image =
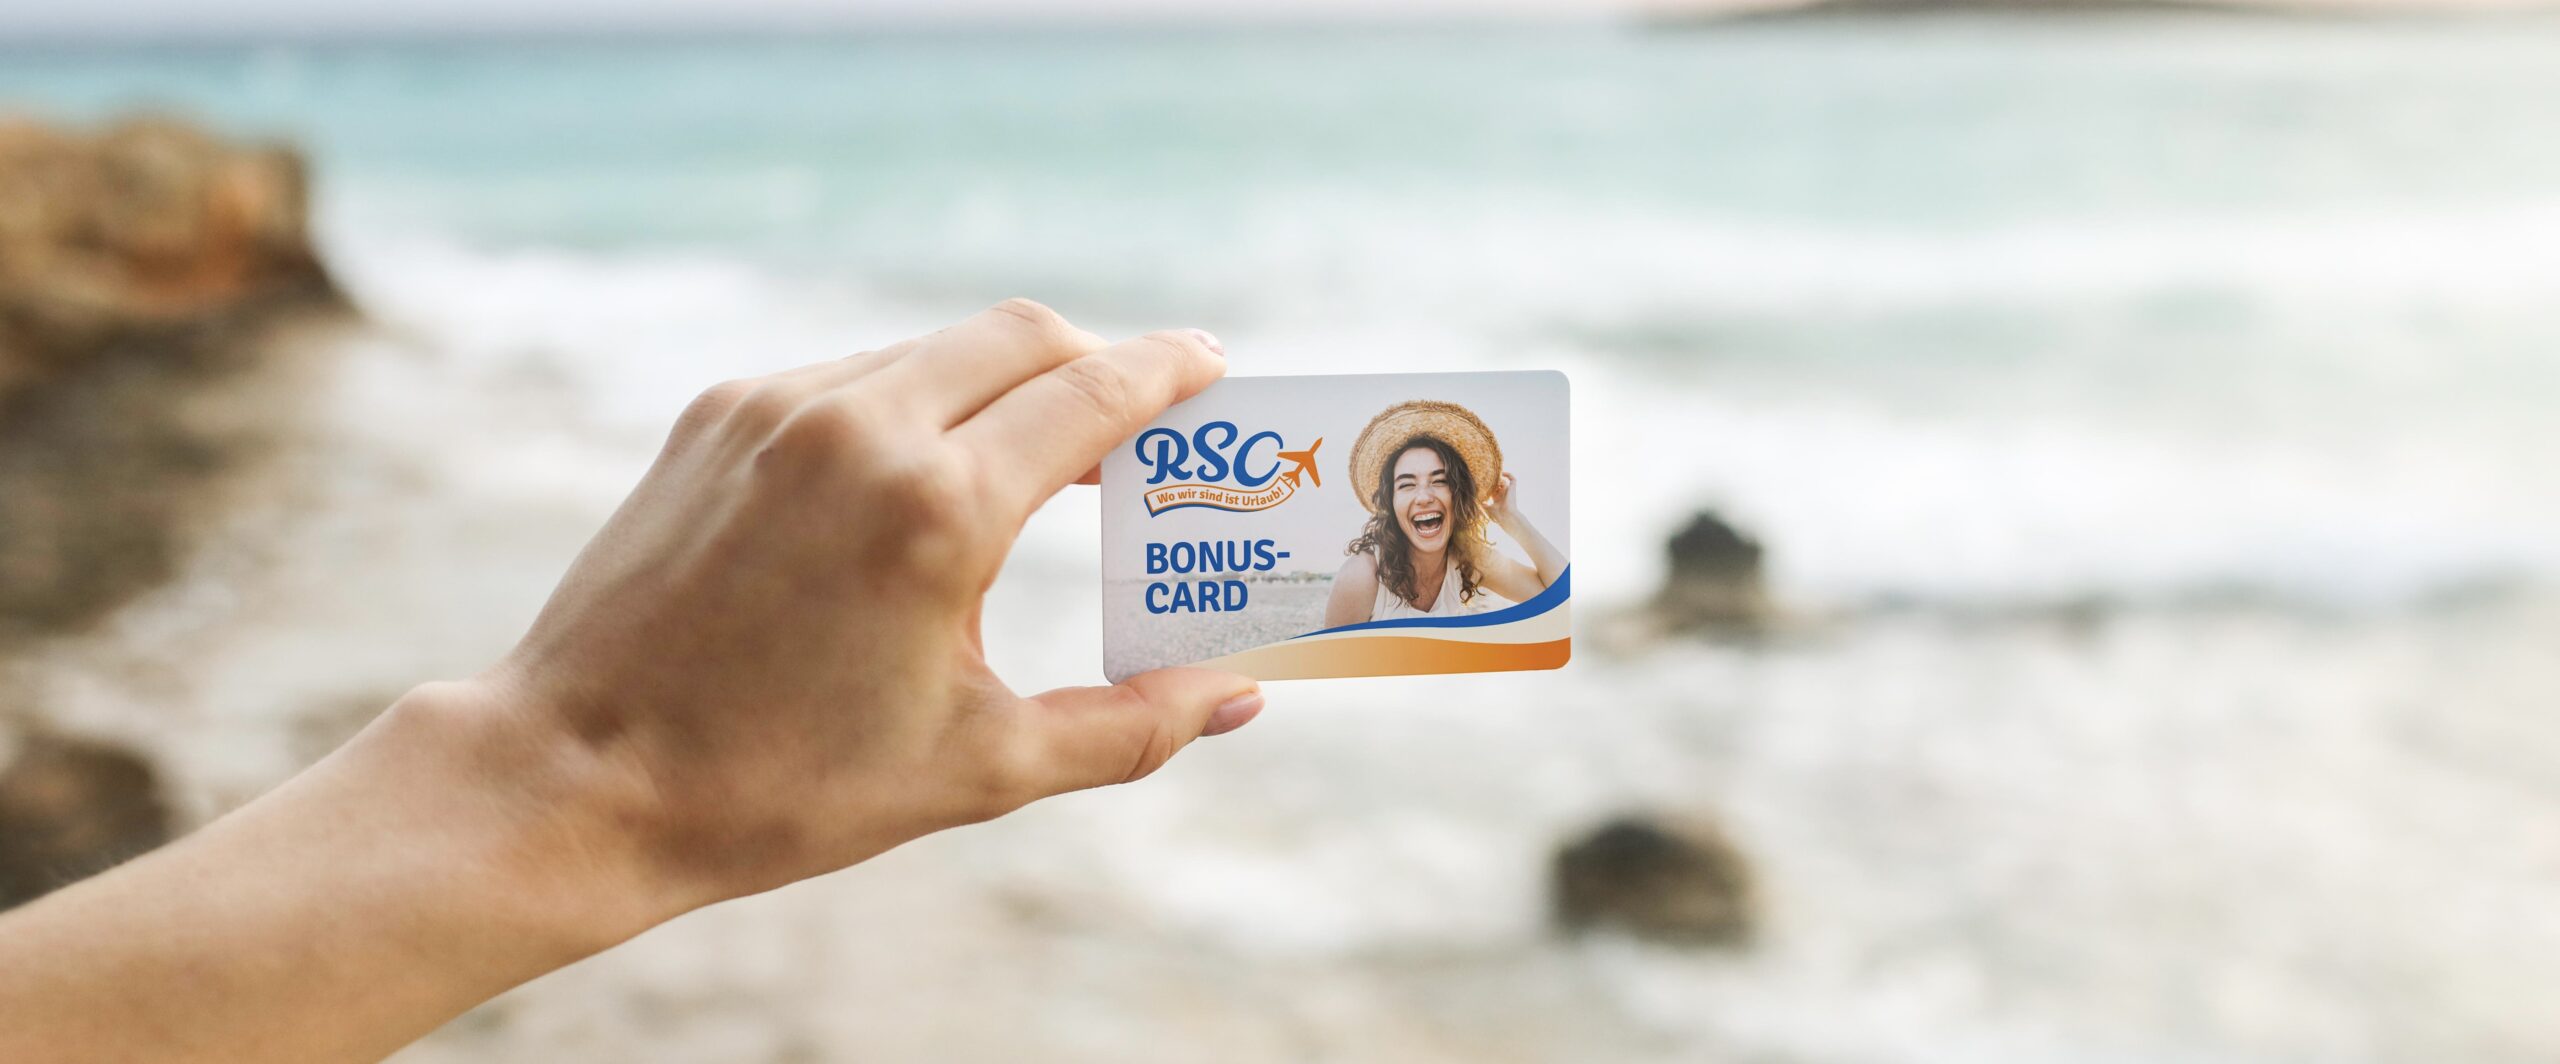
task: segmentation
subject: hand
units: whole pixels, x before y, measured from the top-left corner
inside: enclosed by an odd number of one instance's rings
[[[681,418],[652,469],[575,563],[518,647],[478,678],[421,686],[320,763],[179,842],[0,916],[0,1060],[372,1061],[512,986],[580,959],[691,908],[841,868],[933,830],[997,816],[1043,795],[1142,777],[1194,738],[1244,724],[1262,705],[1250,679],[1199,669],[1158,670],[1114,686],[1016,696],[986,668],[978,632],[982,599],[1027,514],[1154,416],[1223,373],[1223,357],[1206,333],[1172,331],[1109,346],[1034,303],[1009,302],[942,332],[872,353],[709,389]]]
[[[1500,526],[1507,528],[1516,520],[1517,514],[1513,506],[1517,479],[1513,473],[1505,471],[1498,478],[1491,493],[1482,501],[1487,516]]]
[[[1117,685],[1018,696],[987,668],[979,635],[982,599],[1028,514],[1172,403],[1198,392],[1225,369],[1216,341],[1196,330],[1158,333],[1110,346],[1037,304],[1014,300],[940,332],[879,351],[711,388],[681,416],[654,467],[573,566],[520,645],[459,700],[514,707],[528,733],[569,753],[565,762],[678,910],[839,869],[931,831],[998,816],[1042,796],[1147,776],[1193,738],[1239,725],[1261,706],[1252,681],[1193,668],[1150,672]]]

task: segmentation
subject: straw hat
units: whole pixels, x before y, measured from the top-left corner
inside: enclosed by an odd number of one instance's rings
[[[1363,506],[1375,512],[1374,498],[1383,466],[1390,456],[1399,454],[1418,436],[1433,436],[1449,444],[1467,466],[1479,493],[1490,493],[1500,481],[1502,454],[1494,434],[1474,412],[1460,405],[1443,401],[1413,400],[1391,406],[1372,419],[1359,435],[1348,456],[1353,491]]]

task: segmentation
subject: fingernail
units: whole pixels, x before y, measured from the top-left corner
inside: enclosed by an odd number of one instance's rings
[[[1223,357],[1225,353],[1219,340],[1212,334],[1204,330],[1195,328],[1186,330],[1203,345],[1214,353]]]
[[[1255,717],[1264,706],[1264,697],[1256,690],[1239,695],[1224,703],[1214,711],[1202,733],[1202,737],[1220,735],[1240,727]]]

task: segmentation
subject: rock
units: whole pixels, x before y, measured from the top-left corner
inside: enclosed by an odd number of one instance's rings
[[[290,319],[343,316],[346,307],[309,243],[307,181],[300,157],[280,146],[231,144],[167,118],[135,119],[89,134],[0,117],[0,653],[16,638],[79,629],[174,572],[190,516],[204,509],[222,472],[281,421],[280,398],[245,371],[265,364],[268,336]]]
[[[133,118],[92,135],[65,131],[21,119],[0,119],[0,408],[38,382],[136,341],[167,340],[218,319],[285,303],[337,303],[339,296],[308,241],[308,182],[300,156],[278,145],[231,145],[169,118]]]
[[[1713,510],[1701,510],[1668,542],[1669,574],[1654,609],[1672,629],[1696,631],[1758,631],[1775,619],[1763,571],[1764,549],[1759,541],[1730,524]]]
[[[0,778],[0,908],[12,907],[165,843],[171,835],[171,819],[150,763],[135,753],[103,743],[40,735],[28,738]]]
[[[1737,946],[1747,944],[1755,930],[1757,902],[1747,859],[1712,822],[1638,815],[1617,818],[1559,850],[1552,866],[1553,917],[1562,930],[1577,933],[1606,928],[1665,943],[1696,946]]]

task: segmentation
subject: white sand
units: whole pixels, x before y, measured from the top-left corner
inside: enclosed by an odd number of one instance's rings
[[[405,1062],[929,1060],[933,1061],[2548,1060],[2560,1056],[2560,891],[2560,713],[2560,600],[2527,596],[2455,607],[2317,615],[2252,609],[2125,614],[2089,627],[1905,617],[1840,622],[1761,650],[1683,644],[1615,655],[1591,647],[1564,673],[1274,685],[1271,711],[1246,731],[1196,747],[1144,785],[1053,801],[1002,821],[927,840],[846,873],[694,915],[475,1012],[399,1058]],[[414,680],[467,673],[504,648],[655,442],[562,419],[538,382],[480,378],[385,340],[352,350],[320,428],[183,578],[90,638],[48,649],[18,676],[66,726],[133,739],[159,755],[194,818],[233,806],[308,761]],[[1613,940],[1562,942],[1543,929],[1543,862],[1562,834],[1637,804],[1717,811],[1757,862],[1773,906],[1761,945],[1742,955],[1680,953]],[[988,608],[992,654],[1024,687],[1095,680],[1091,501],[1070,497],[1037,520]]]

